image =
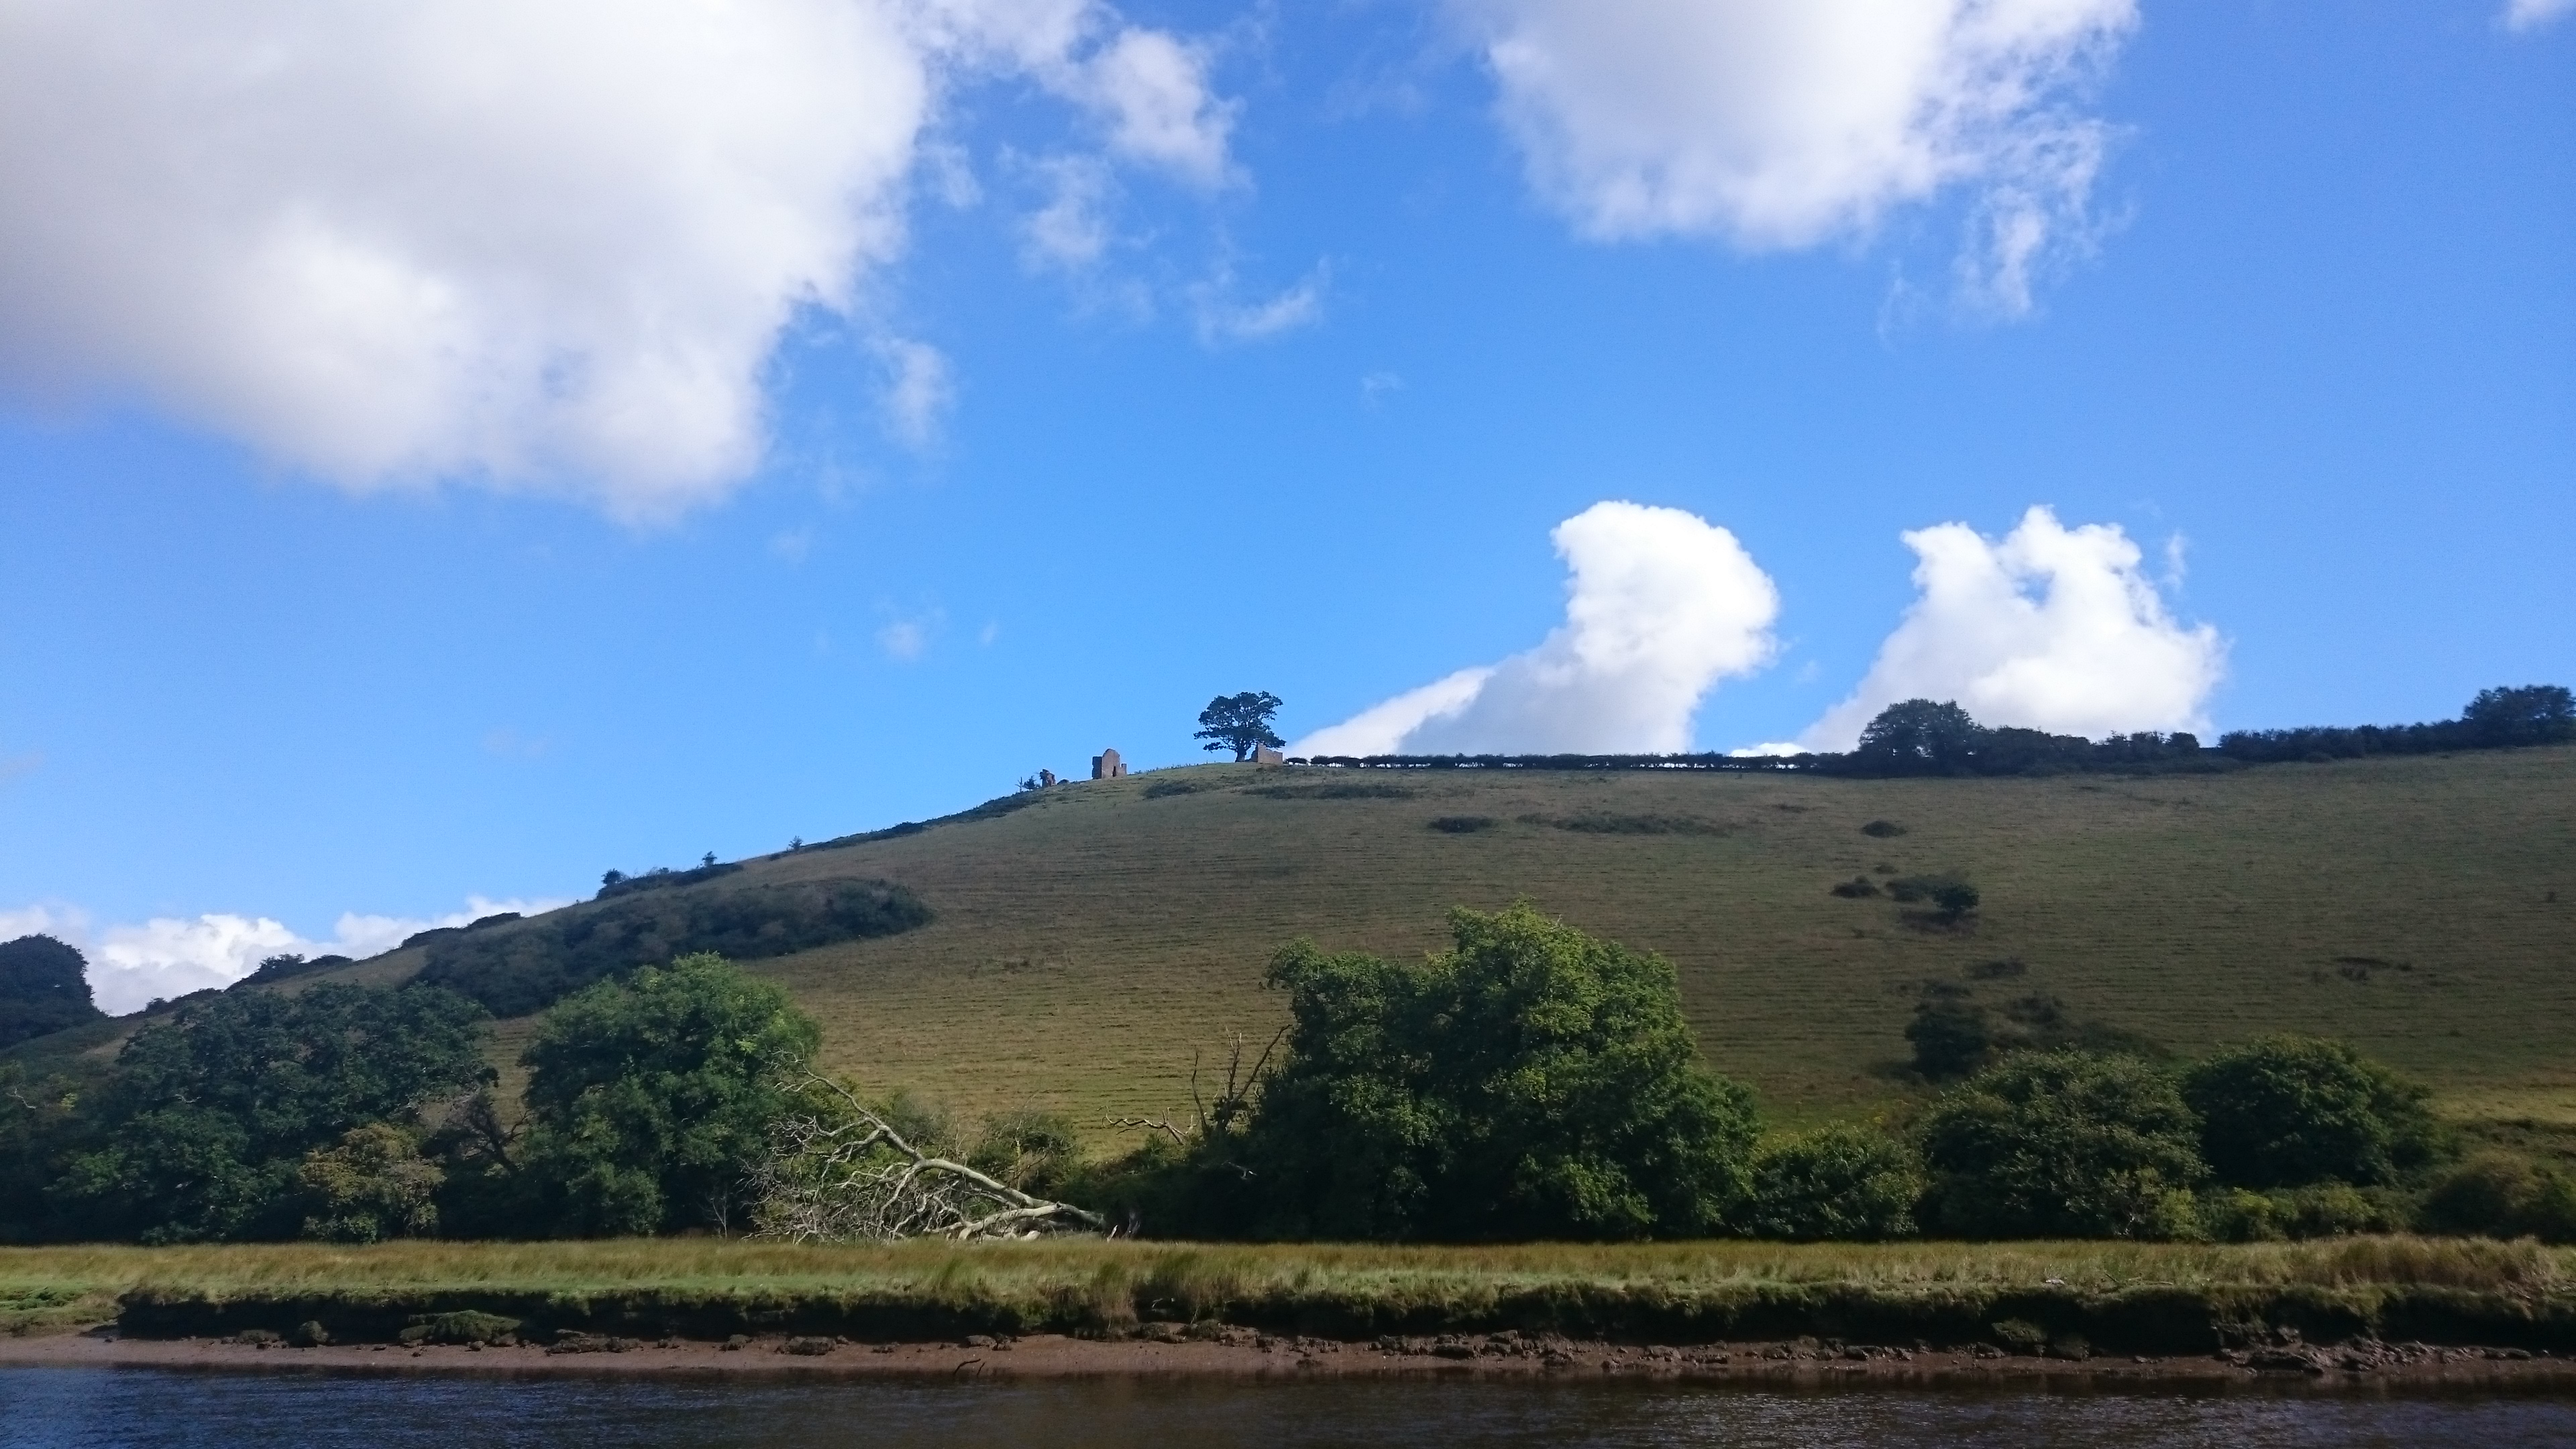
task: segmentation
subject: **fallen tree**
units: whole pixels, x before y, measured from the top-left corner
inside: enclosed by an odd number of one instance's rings
[[[810,1073],[793,1088],[810,1105],[781,1118],[773,1132],[774,1152],[752,1173],[757,1237],[803,1242],[892,1241],[913,1237],[968,1241],[1106,1232],[1107,1220],[1087,1210],[1027,1193],[957,1160],[924,1151],[842,1084]]]

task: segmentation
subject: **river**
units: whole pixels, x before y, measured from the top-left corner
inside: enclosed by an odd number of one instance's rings
[[[1436,1444],[1441,1449],[1516,1449],[1520,1446],[1854,1446],[2300,1446],[2453,1445],[2479,1449],[2576,1444],[2576,1398],[2247,1390],[2070,1391],[2043,1387],[1784,1389],[1639,1383],[1561,1384],[1339,1380],[1312,1382],[1053,1380],[972,1383],[723,1381],[23,1368],[0,1370],[0,1445],[12,1449],[151,1449],[234,1445],[476,1449],[568,1445],[586,1449],[679,1445],[692,1449],[803,1449],[808,1446],[926,1449],[930,1446],[1348,1446]]]

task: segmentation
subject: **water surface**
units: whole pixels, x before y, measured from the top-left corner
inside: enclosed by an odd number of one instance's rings
[[[431,1449],[685,1445],[692,1449],[785,1449],[855,1445],[899,1449],[933,1446],[1360,1446],[1436,1444],[1442,1449],[1516,1449],[1540,1446],[1957,1446],[2357,1446],[2446,1444],[2484,1449],[2576,1444],[2576,1400],[2556,1397],[2385,1396],[2193,1389],[2082,1391],[2060,1387],[1783,1389],[1661,1383],[1572,1384],[1358,1380],[1295,1382],[1072,1380],[976,1383],[717,1381],[0,1368],[0,1445],[9,1449],[346,1444]]]

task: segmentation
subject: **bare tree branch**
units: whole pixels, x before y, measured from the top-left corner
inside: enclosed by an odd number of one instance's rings
[[[758,1237],[803,1241],[888,1240],[936,1236],[961,1241],[1107,1230],[1105,1218],[1078,1207],[1033,1196],[960,1162],[923,1151],[843,1085],[809,1071],[795,1089],[837,1098],[830,1110],[792,1113],[775,1128],[772,1156],[752,1174]]]

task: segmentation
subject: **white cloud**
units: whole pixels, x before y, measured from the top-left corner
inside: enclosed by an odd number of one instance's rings
[[[1324,295],[1330,279],[1329,264],[1319,263],[1302,281],[1266,300],[1247,304],[1231,300],[1234,278],[1231,268],[1221,268],[1211,280],[1201,284],[1192,291],[1200,340],[1207,345],[1261,341],[1310,325],[1321,318]]]
[[[1301,754],[1548,752],[1665,753],[1688,750],[1697,707],[1719,679],[1756,670],[1772,657],[1777,590],[1730,532],[1681,510],[1605,500],[1560,524],[1551,537],[1570,570],[1566,621],[1535,648],[1490,667],[1460,671],[1300,740],[1292,751]]]
[[[461,0],[417,6],[348,6],[309,0],[96,0],[0,8],[0,386],[45,399],[138,395],[300,468],[360,489],[457,477],[585,496],[624,518],[653,519],[723,495],[763,450],[762,363],[797,308],[852,310],[860,282],[900,250],[911,177],[947,92],[991,73],[1030,75],[1087,115],[1109,152],[1204,185],[1223,178],[1231,110],[1208,92],[1204,54],[1088,0]],[[968,195],[952,156],[929,159],[938,190]]]
[[[888,427],[897,439],[916,450],[927,448],[938,439],[942,424],[953,405],[955,389],[951,367],[945,355],[929,344],[901,339],[887,339],[879,348],[890,378],[883,402]]]
[[[2225,647],[2214,626],[2184,627],[2172,619],[2154,583],[2140,571],[2140,549],[2115,525],[2062,526],[2048,508],[2034,506],[2007,537],[1993,541],[1956,522],[1902,534],[1920,561],[1913,577],[1920,592],[1856,692],[1819,719],[1800,740],[1808,749],[1843,750],[1855,743],[1863,726],[1888,704],[1911,698],[1956,701],[1981,723],[2097,737],[2134,730],[2208,730],[2204,704],[2223,673]]]
[[[876,640],[888,658],[905,663],[915,662],[926,654],[937,619],[926,618],[898,619],[877,630]]]
[[[2027,311],[2034,274],[2058,253],[2085,246],[2087,200],[2109,138],[2108,127],[2075,106],[2082,87],[2136,25],[2135,0],[1451,0],[1478,37],[1501,86],[1503,120],[1524,149],[1533,184],[1592,237],[1711,236],[1751,249],[1793,248],[1869,233],[1889,211],[1957,189],[1973,198],[1972,235],[1961,260],[1961,281],[1971,297],[2008,312]]]
[[[2508,0],[2503,20],[2508,29],[2518,32],[2526,32],[2543,27],[2576,11],[2576,0]]]
[[[1022,221],[1022,262],[1033,271],[1079,271],[1095,264],[1106,252],[1113,236],[1105,211],[1113,183],[1108,167],[1094,156],[1058,156],[1035,162],[1032,168],[1049,193],[1047,201]]]
[[[211,912],[191,918],[163,918],[93,929],[86,913],[63,906],[36,906],[0,913],[0,941],[41,931],[82,948],[89,961],[88,979],[98,1006],[114,1015],[133,1012],[153,1000],[231,984],[254,971],[262,959],[285,952],[311,956],[334,954],[363,959],[393,948],[411,934],[434,927],[459,926],[504,910],[533,915],[570,903],[561,899],[499,900],[472,895],[464,910],[429,919],[344,912],[337,920],[331,940],[304,939],[277,919]]]

